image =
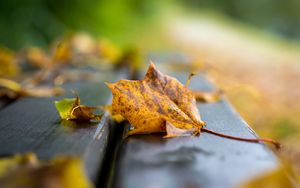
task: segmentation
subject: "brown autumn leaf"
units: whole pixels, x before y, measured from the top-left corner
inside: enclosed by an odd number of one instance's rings
[[[230,139],[256,143],[263,142],[268,142],[273,144],[278,148],[280,147],[279,143],[271,139],[249,138],[241,138],[220,133],[204,128],[205,122],[202,121],[197,107],[194,93],[187,88],[191,77],[191,75],[188,80],[186,86],[183,85],[173,77],[165,75],[156,69],[155,65],[152,62],[149,67],[146,75],[143,80],[121,80],[115,83],[107,83],[107,85],[111,90],[113,95],[113,99],[111,107],[104,107],[114,116],[117,114],[130,122],[134,129],[129,131],[128,135],[141,134],[145,134],[161,132],[166,132],[166,138],[190,135],[199,135],[201,131]]]
[[[94,111],[98,108],[84,105],[81,105],[80,99],[78,96],[75,98],[67,98],[60,101],[56,101],[54,102],[57,110],[58,111],[61,118],[63,119],[70,120],[89,121],[93,120],[98,121],[101,119],[101,115],[95,114],[94,115]]]
[[[182,136],[183,135],[190,134],[199,135],[201,128],[206,124],[201,119],[196,105],[196,101],[193,94],[189,89],[174,78],[167,75],[165,75],[156,69],[154,64],[151,63],[146,75],[143,80],[121,80],[115,83],[107,84],[113,93],[112,112],[115,114],[120,114],[133,125],[134,129],[129,132],[129,135],[162,132],[167,132],[166,137]]]

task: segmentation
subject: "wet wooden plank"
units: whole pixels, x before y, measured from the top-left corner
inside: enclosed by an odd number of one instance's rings
[[[61,121],[59,116],[54,106],[54,100],[66,97],[65,96],[58,98],[36,98],[28,97],[20,99],[1,110],[0,115],[0,155],[12,155],[17,153],[32,152],[36,153],[41,159],[48,159],[61,154],[73,155],[82,157],[85,163],[88,175],[93,181],[96,181],[99,169],[101,168],[104,156],[107,149],[108,139],[111,133],[111,126],[108,126],[109,120],[107,115],[103,117],[100,123],[77,123],[69,121]],[[123,72],[108,73],[98,73],[103,75],[102,79],[96,82],[76,82],[70,83],[64,86],[67,91],[73,90],[77,91],[83,104],[92,105],[100,105],[107,104],[111,99],[111,93],[105,85],[104,81],[112,82],[127,76]],[[68,96],[72,96],[69,91]]]
[[[163,139],[161,135],[150,135],[132,136],[122,141],[119,150],[114,168],[115,173],[111,182],[113,187],[132,188],[148,188],[152,187],[167,188],[186,188],[190,187],[213,188],[230,188],[235,186],[241,182],[258,174],[276,167],[277,160],[273,153],[263,144],[249,143],[226,139],[205,133],[203,133],[198,137],[184,137],[168,139]],[[253,138],[257,137],[248,125],[231,106],[224,97],[221,102],[206,104],[198,104],[199,109],[203,120],[207,122],[207,128],[223,133],[231,135],[249,138]],[[194,89],[212,90],[213,86],[202,76],[196,76],[191,82],[190,87]],[[185,82],[188,73],[185,74],[172,72],[173,76],[177,77],[181,82]],[[167,72],[166,68],[163,72]]]

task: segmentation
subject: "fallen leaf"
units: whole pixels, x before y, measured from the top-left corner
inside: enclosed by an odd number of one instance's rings
[[[8,77],[15,76],[20,72],[20,68],[16,63],[16,56],[13,52],[6,48],[0,47],[0,77]]]
[[[30,64],[35,67],[42,68],[49,68],[51,65],[51,57],[47,54],[41,49],[36,47],[33,47],[26,49],[23,59],[25,59],[28,64]]]
[[[6,96],[9,98],[16,98],[24,96],[43,97],[48,97],[60,95],[65,91],[62,88],[58,87],[42,86],[26,87],[19,83],[13,80],[8,79],[0,78],[0,97],[5,96]]]
[[[76,100],[76,98],[66,98],[60,101],[55,101],[55,104],[56,108],[59,113],[60,117],[63,119],[68,119],[73,108]]]
[[[195,97],[195,99],[199,102],[203,102],[208,103],[217,102],[221,100],[221,97],[223,92],[221,90],[217,90],[215,91],[210,92],[198,91],[193,91],[193,93]]]
[[[35,155],[31,153],[28,153],[24,155],[16,155],[12,157],[9,157],[0,159],[0,177],[4,175],[8,172],[7,171],[13,170],[21,166],[22,165],[34,165],[37,163],[37,159]]]
[[[165,75],[156,69],[153,63],[151,63],[143,80],[121,80],[115,83],[106,83],[113,95],[112,105],[109,110],[112,115],[119,114],[130,122],[134,129],[128,132],[128,135],[166,132],[166,138],[190,135],[200,135],[200,131],[230,139],[242,141],[258,143],[261,142],[268,142],[274,144],[277,148],[281,147],[279,143],[271,139],[249,138],[242,138],[220,133],[204,128],[205,122],[202,121],[197,107],[194,93],[189,89],[187,87],[193,74],[191,74],[185,86],[174,78],[167,75]]]
[[[55,86],[56,87],[44,86],[36,86],[38,87],[28,88],[24,88],[24,92],[25,92],[27,96],[40,97],[48,97],[61,95],[65,92],[64,91],[62,88]]]
[[[66,39],[59,42],[56,47],[54,51],[53,58],[53,63],[69,63],[71,60],[73,54],[72,53],[70,41],[70,38],[66,38]]]
[[[38,187],[57,188],[92,188],[94,187],[91,182],[87,178],[83,169],[81,159],[74,157],[62,156],[56,157],[49,161],[39,161],[35,154],[30,153],[30,154],[21,155],[17,155],[12,157],[0,159],[0,188],[34,188]]]
[[[163,74],[155,68],[154,64],[151,63],[146,75],[143,80],[121,80],[115,83],[107,84],[113,93],[112,112],[116,114],[119,114],[129,121],[134,128],[128,133],[129,135],[162,132],[167,132],[167,136],[182,136],[181,131],[172,131],[168,133],[167,131],[172,130],[166,128],[166,123],[171,126],[181,129],[186,133],[195,134],[199,134],[201,129],[205,124],[201,119],[196,105],[196,101],[192,92],[178,81],[174,78]]]
[[[8,79],[0,78],[0,86],[11,90],[16,92],[20,92],[22,91],[22,87],[21,84],[18,83],[12,80]]]
[[[101,119],[101,115],[96,114],[92,113],[98,108],[79,104],[81,103],[80,102],[80,99],[78,96],[75,98],[67,98],[60,101],[56,101],[54,102],[57,110],[58,111],[61,118],[63,119],[70,120],[89,121],[93,120],[98,121]]]

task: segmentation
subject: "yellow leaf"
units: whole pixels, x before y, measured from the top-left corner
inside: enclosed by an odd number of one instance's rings
[[[16,57],[14,53],[8,49],[0,47],[0,77],[9,77],[14,76],[18,74],[20,70],[19,66],[16,63]]]
[[[112,115],[119,114],[130,122],[134,129],[128,132],[128,135],[156,133],[161,132],[167,132],[165,138],[190,135],[200,135],[200,131],[230,139],[242,141],[258,143],[261,142],[268,142],[274,144],[277,148],[281,147],[279,143],[271,139],[249,138],[241,138],[216,132],[203,127],[206,123],[201,120],[196,103],[195,94],[187,88],[190,79],[193,74],[191,74],[185,86],[174,78],[167,75],[165,75],[156,69],[152,62],[149,67],[146,75],[143,80],[121,80],[115,83],[106,83],[113,95],[112,105],[109,109]],[[213,101],[215,98],[208,98],[206,94],[206,100]]]
[[[41,68],[47,68],[51,66],[51,59],[42,49],[35,47],[31,47],[33,48],[28,48],[26,51],[25,57],[28,63],[32,64],[34,66]]]
[[[20,92],[22,90],[22,86],[18,83],[14,81],[13,80],[0,78],[0,86],[11,90],[16,92]]]
[[[65,91],[61,88],[57,87],[43,86],[27,87],[23,86],[17,82],[9,79],[0,78],[0,87],[4,88],[6,90],[1,90],[0,92],[0,96],[7,96],[10,98],[16,98],[24,96],[43,97],[49,97],[59,95],[63,93]]]
[[[92,188],[94,187],[91,182],[87,178],[83,169],[81,159],[74,157],[67,157],[63,156],[57,157],[52,160],[48,161],[39,161],[35,155],[30,153],[30,154],[21,155],[17,155],[9,158],[0,159],[0,188],[34,188],[38,187],[57,188]]]
[[[242,183],[239,187],[240,188],[291,188],[296,188],[300,186],[299,181],[299,177],[296,176],[291,166],[286,164],[287,165],[281,165],[275,169],[269,172],[265,173],[250,180]]]
[[[174,78],[163,74],[155,68],[154,64],[151,63],[147,73],[143,80],[121,80],[115,83],[107,84],[113,93],[112,112],[116,114],[119,114],[129,121],[134,128],[128,133],[129,135],[162,132],[166,132],[171,129],[166,129],[166,122],[168,122],[178,129],[189,130],[189,134],[199,134],[202,127],[205,123],[201,119],[196,105],[196,101],[192,92],[178,81]],[[183,134],[177,132],[177,134],[173,131],[171,136],[182,136]]]
[[[221,97],[223,92],[221,90],[217,90],[217,91],[208,92],[200,91],[193,91],[193,93],[197,101],[202,102],[210,103],[213,102],[217,102],[221,100]]]

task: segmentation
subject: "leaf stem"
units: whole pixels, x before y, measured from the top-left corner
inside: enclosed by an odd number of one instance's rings
[[[195,73],[193,72],[191,72],[188,77],[187,82],[186,80],[185,87],[186,85],[187,89],[193,76],[195,76]]]
[[[242,141],[255,143],[264,142],[273,144],[276,148],[276,149],[280,149],[280,143],[279,143],[276,141],[271,139],[257,138],[242,138],[228,135],[220,133],[204,128],[200,129],[204,132],[215,135],[226,138],[236,140]]]

